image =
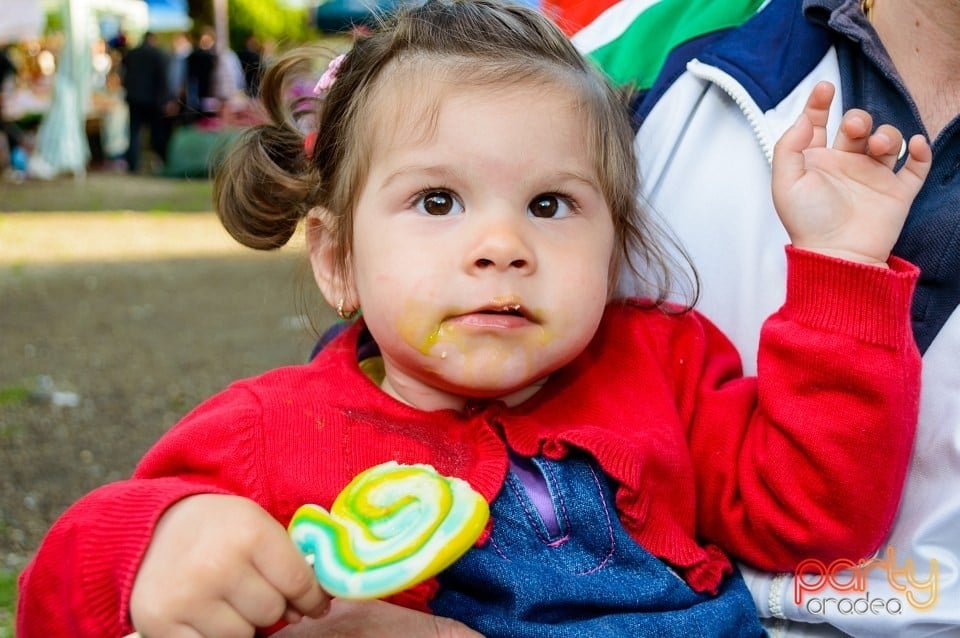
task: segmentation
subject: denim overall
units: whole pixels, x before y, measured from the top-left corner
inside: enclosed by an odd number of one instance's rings
[[[738,572],[726,579],[717,597],[693,592],[666,564],[635,543],[619,522],[609,481],[593,461],[573,455],[559,462],[541,458],[533,459],[548,484],[560,531],[551,535],[514,472],[509,472],[504,486],[490,509],[494,522],[491,537],[483,547],[475,547],[439,576],[440,589],[430,605],[435,614],[460,620],[490,638],[507,637],[591,638],[608,636],[705,637],[755,637],[764,635],[752,599]]]

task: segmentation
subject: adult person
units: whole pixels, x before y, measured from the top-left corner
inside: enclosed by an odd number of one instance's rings
[[[814,571],[798,579],[792,574],[752,574],[751,585],[761,615],[770,616],[773,635],[822,636],[893,636],[960,635],[960,499],[955,488],[960,478],[960,315],[960,116],[960,3],[953,0],[773,0],[752,19],[695,54],[670,59],[660,81],[637,109],[641,124],[636,142],[648,201],[666,217],[690,253],[702,279],[701,310],[717,322],[739,347],[747,373],[754,369],[760,319],[782,302],[785,235],[778,226],[769,188],[772,142],[795,121],[816,82],[831,79],[841,97],[830,106],[829,124],[817,134],[832,140],[841,110],[856,106],[898,127],[907,136],[923,132],[932,142],[934,164],[929,178],[914,203],[893,253],[918,265],[922,271],[912,310],[914,336],[923,354],[925,368],[916,446],[898,517],[874,562],[858,567],[855,555],[849,564],[807,565]],[[813,101],[826,114],[830,90],[822,88]]]
[[[259,97],[260,83],[263,72],[263,60],[262,47],[257,37],[253,34],[249,34],[244,40],[243,46],[236,52],[242,67],[244,76],[245,91],[248,96],[252,98]]]
[[[915,262],[923,269],[913,308],[914,335],[924,355],[925,372],[918,435],[900,512],[875,563],[840,572],[842,564],[804,576],[806,586],[789,574],[748,574],[755,600],[775,636],[899,636],[960,635],[960,610],[952,603],[960,598],[960,502],[955,487],[960,477],[960,372],[953,354],[960,349],[960,249],[960,179],[958,175],[960,88],[960,4],[950,0],[772,0],[758,15],[738,29],[688,42],[669,59],[658,83],[638,107],[639,130],[637,142],[647,200],[667,218],[694,260],[703,284],[700,306],[738,345],[747,372],[754,370],[760,320],[783,300],[784,234],[774,213],[769,184],[773,141],[794,122],[817,80],[832,79],[840,96],[832,102],[828,128],[818,132],[833,139],[840,112],[855,105],[899,127],[907,136],[921,131],[932,141],[934,161],[931,175],[915,201],[894,253]],[[406,635],[469,636],[462,628],[444,621],[437,626],[379,603],[363,607],[363,613],[408,624]],[[356,628],[354,608],[336,608],[328,626],[347,635]],[[824,110],[827,94],[818,94]]]
[[[854,569],[803,576],[751,574],[750,583],[761,614],[770,617],[772,636],[915,636],[960,634],[960,609],[950,603],[960,597],[960,501],[957,497],[960,419],[960,378],[954,354],[960,347],[960,283],[958,150],[960,78],[955,72],[960,56],[960,4],[950,0],[773,0],[753,20],[721,37],[712,33],[696,56],[689,47],[670,59],[659,83],[637,109],[641,124],[637,142],[647,199],[668,219],[691,254],[703,280],[701,308],[733,338],[743,354],[745,369],[753,370],[760,318],[781,302],[785,235],[777,226],[769,187],[772,141],[795,121],[816,81],[832,79],[841,97],[832,103],[829,128],[818,132],[833,139],[839,111],[858,105],[909,134],[923,131],[933,143],[933,171],[913,206],[894,253],[920,264],[923,272],[913,308],[914,335],[924,354],[925,372],[918,437],[900,511],[877,561]],[[429,635],[467,636],[463,629],[446,623],[434,629],[425,620],[397,613],[395,619]],[[343,609],[328,622],[335,630],[349,623],[351,609]],[[383,616],[396,611],[379,603],[363,610]],[[817,98],[825,110],[829,90]],[[806,595],[798,605],[794,593]]]
[[[123,59],[123,86],[125,90],[125,98],[129,108],[129,141],[126,157],[129,172],[134,173],[139,171],[141,155],[141,131],[145,126],[149,129],[151,149],[159,156],[162,161],[166,161],[170,132],[170,121],[167,116],[174,104],[169,90],[168,75],[169,62],[166,54],[158,45],[157,34],[147,31],[137,46],[129,50]]]
[[[220,98],[218,93],[217,80],[219,58],[216,48],[216,36],[214,30],[210,27],[205,27],[202,31],[193,50],[186,56],[185,113],[185,118],[188,123],[203,117],[213,117],[218,113],[220,106]]]
[[[12,122],[7,122],[4,113],[4,95],[6,91],[8,79],[15,81],[18,73],[17,67],[9,54],[10,45],[3,45],[0,49],[0,173],[10,162],[10,156],[14,148],[19,145],[21,135],[16,125]]]
[[[193,43],[189,33],[181,32],[173,35],[168,75],[168,83],[171,94],[181,105],[185,103],[186,85],[186,74],[187,58],[193,50]]]

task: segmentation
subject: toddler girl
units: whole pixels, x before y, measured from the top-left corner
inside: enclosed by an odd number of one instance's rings
[[[280,621],[324,614],[330,602],[283,528],[299,504],[329,505],[355,474],[380,462],[426,463],[467,481],[491,504],[492,523],[477,545],[439,576],[391,598],[396,604],[455,618],[489,636],[761,636],[752,601],[728,555],[767,570],[786,571],[805,558],[858,557],[872,552],[890,525],[911,446],[920,373],[907,313],[916,270],[888,254],[931,159],[923,139],[912,140],[905,169],[892,171],[902,136],[889,126],[872,134],[864,112],[847,113],[835,148],[828,148],[805,114],[777,146],[774,186],[778,207],[792,239],[787,300],[765,326],[757,379],[741,377],[737,352],[703,316],[665,303],[671,285],[661,239],[637,200],[636,164],[625,103],[550,21],[532,10],[491,0],[427,0],[364,36],[323,75],[315,108],[282,104],[306,60],[302,52],[277,63],[264,77],[262,93],[272,123],[253,128],[239,143],[217,176],[218,209],[227,228],[240,242],[264,250],[284,245],[304,219],[310,260],[319,289],[342,316],[363,315],[311,361],[238,382],[192,411],[147,453],[131,479],[102,487],[79,501],[54,525],[21,581],[20,635],[107,636],[137,630],[146,636],[246,636]],[[636,298],[614,299],[612,292],[626,278],[644,283]],[[381,365],[370,365],[362,351],[375,343]]]

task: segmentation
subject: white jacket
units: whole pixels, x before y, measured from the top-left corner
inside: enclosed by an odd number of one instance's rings
[[[641,109],[648,110],[636,139],[646,199],[674,231],[691,256],[703,283],[699,309],[718,324],[741,350],[746,372],[754,372],[760,322],[782,304],[786,277],[784,247],[789,240],[775,212],[770,194],[770,166],[773,144],[800,113],[814,83],[830,79],[840,92],[838,60],[822,30],[812,28],[801,15],[799,0],[775,0],[751,21],[760,37],[792,39],[790,47],[772,47],[771,59],[756,58],[756,45],[740,34],[743,49],[755,53],[744,62],[730,63],[737,50],[727,45],[722,55],[703,50],[662,93],[653,92]],[[831,587],[819,592],[804,591],[801,605],[794,602],[797,581],[792,574],[773,575],[744,570],[761,614],[821,625],[771,622],[771,635],[812,636],[844,635],[835,628],[856,636],[960,636],[960,313],[955,310],[924,354],[923,388],[915,453],[895,525],[877,557],[893,560],[870,569],[837,573]],[[830,116],[829,143],[834,137],[841,113],[839,94]],[[737,72],[737,64],[768,64],[770,68],[747,75]],[[900,572],[910,560],[918,582],[911,585]],[[756,77],[770,79],[763,86]],[[862,583],[852,578],[864,574]]]

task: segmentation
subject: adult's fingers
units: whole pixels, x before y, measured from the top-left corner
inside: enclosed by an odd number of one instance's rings
[[[483,638],[483,635],[471,629],[460,623],[449,618],[433,616],[436,632],[436,638]]]
[[[192,627],[186,626],[178,626],[161,633],[169,638],[204,638],[204,636]],[[123,637],[126,638],[144,638],[144,635],[139,632],[133,632]]]
[[[423,613],[377,600],[367,601],[349,601],[338,599],[332,602],[330,613],[322,619],[306,619],[296,624],[288,626],[274,634],[275,638],[389,638],[402,635],[407,638],[484,638],[481,634],[454,620]]]

